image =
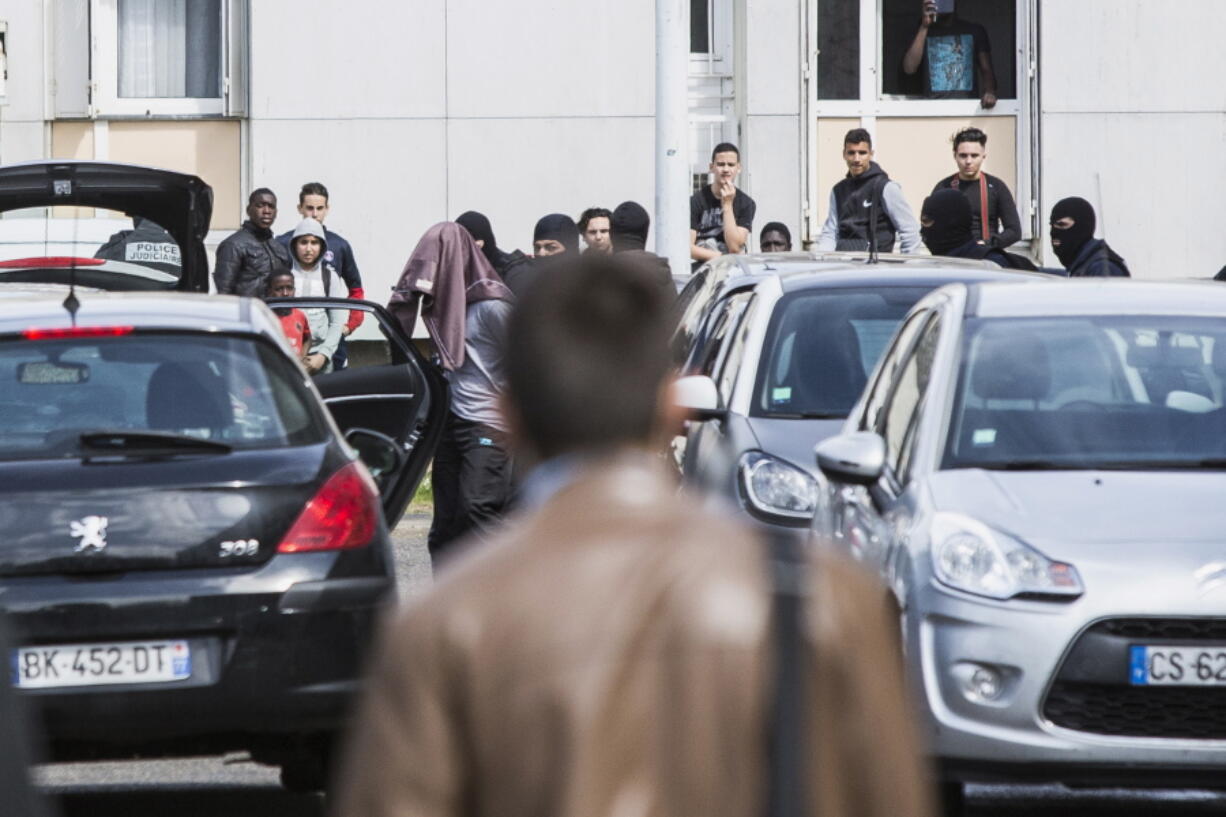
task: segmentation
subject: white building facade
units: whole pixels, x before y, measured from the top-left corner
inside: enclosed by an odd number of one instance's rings
[[[424,0],[301,4],[280,0],[0,0],[0,38],[8,70],[0,103],[0,163],[65,157],[134,162],[198,173],[215,188],[214,242],[239,226],[247,192],[265,185],[280,195],[279,232],[294,226],[297,189],[306,181],[323,181],[333,194],[329,225],[353,243],[370,298],[383,300],[422,231],[471,208],[488,214],[503,248],[529,248],[538,216],[636,200],[651,210],[654,197],[654,3],[596,4],[574,0]],[[1001,101],[989,112],[972,100],[909,97],[897,73],[900,56],[918,21],[918,0],[692,0],[690,75],[691,165],[699,184],[714,143],[731,140],[743,149],[742,187],[757,200],[756,228],[774,219],[789,225],[798,245],[817,236],[831,185],[842,177],[841,138],[849,127],[865,126],[874,134],[878,159],[917,208],[937,180],[954,172],[948,136],[969,123],[989,133],[987,170],[1012,185],[1033,254],[1051,264],[1045,214],[1064,195],[1082,195],[1099,208],[1100,230],[1140,277],[1208,277],[1226,262],[1226,233],[1216,227],[1217,188],[1226,178],[1226,76],[1226,9],[1220,0],[959,0],[959,14],[988,28]]]

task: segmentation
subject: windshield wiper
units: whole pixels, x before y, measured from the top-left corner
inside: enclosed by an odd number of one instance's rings
[[[1097,466],[1080,463],[1039,459],[1019,460],[996,463],[983,463],[972,466],[988,470],[1024,471],[1071,470],[1088,470]]]
[[[1209,457],[1196,459],[1164,459],[1121,461],[1096,464],[1092,467],[1104,470],[1167,470],[1226,469],[1226,457]]]
[[[119,429],[115,430],[100,430],[84,432],[77,437],[84,454],[90,456],[153,457],[195,454],[225,454],[233,450],[228,444],[186,435],[162,432]]]
[[[811,412],[789,413],[774,412],[767,416],[772,418],[781,419],[846,419],[848,413],[822,412]]]

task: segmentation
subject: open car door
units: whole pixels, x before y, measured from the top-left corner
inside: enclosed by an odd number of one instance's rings
[[[394,318],[381,306],[371,302],[332,297],[312,298],[268,299],[269,307],[292,306],[302,310],[338,308],[347,313],[362,312],[365,324],[378,327],[382,342],[347,340],[348,364],[345,369],[314,376],[314,382],[338,426],[355,448],[377,436],[394,442],[399,455],[383,469],[372,469],[378,483],[389,529],[397,523],[425,473],[442,433],[449,406],[448,384],[440,371],[418,352]]]

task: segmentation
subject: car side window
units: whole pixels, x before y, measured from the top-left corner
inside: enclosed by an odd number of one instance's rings
[[[909,467],[919,418],[930,380],[940,331],[940,319],[934,316],[924,327],[910,356],[903,366],[882,416],[882,422],[878,430],[886,443],[886,460],[889,468],[901,484]]]
[[[709,297],[709,268],[704,268],[694,275],[679,295],[674,307],[678,316],[678,323],[670,344],[673,360],[676,365],[682,365],[696,337],[703,312],[702,308]]]
[[[705,324],[700,328],[698,340],[688,359],[685,369],[686,373],[715,376],[718,364],[723,360],[721,354],[724,350],[724,342],[741,314],[745,304],[752,295],[752,291],[741,291],[722,299],[712,310]]]
[[[882,408],[889,396],[897,372],[905,354],[907,353],[916,334],[927,319],[931,316],[931,312],[925,311],[912,316],[899,329],[889,349],[884,356],[875,381],[870,385],[865,407],[858,426],[859,430],[872,430],[878,427]]]
[[[728,349],[717,369],[718,373],[716,384],[724,405],[728,404],[732,397],[732,390],[739,373],[744,354],[747,336],[753,320],[754,309],[756,302],[751,293],[745,293],[748,295],[739,310],[740,315],[738,320],[735,316],[729,321],[732,327],[729,341],[723,345]]]

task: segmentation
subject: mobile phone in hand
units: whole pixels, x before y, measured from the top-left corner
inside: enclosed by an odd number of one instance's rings
[[[954,12],[956,0],[935,0],[936,12],[938,14],[948,14]]]

